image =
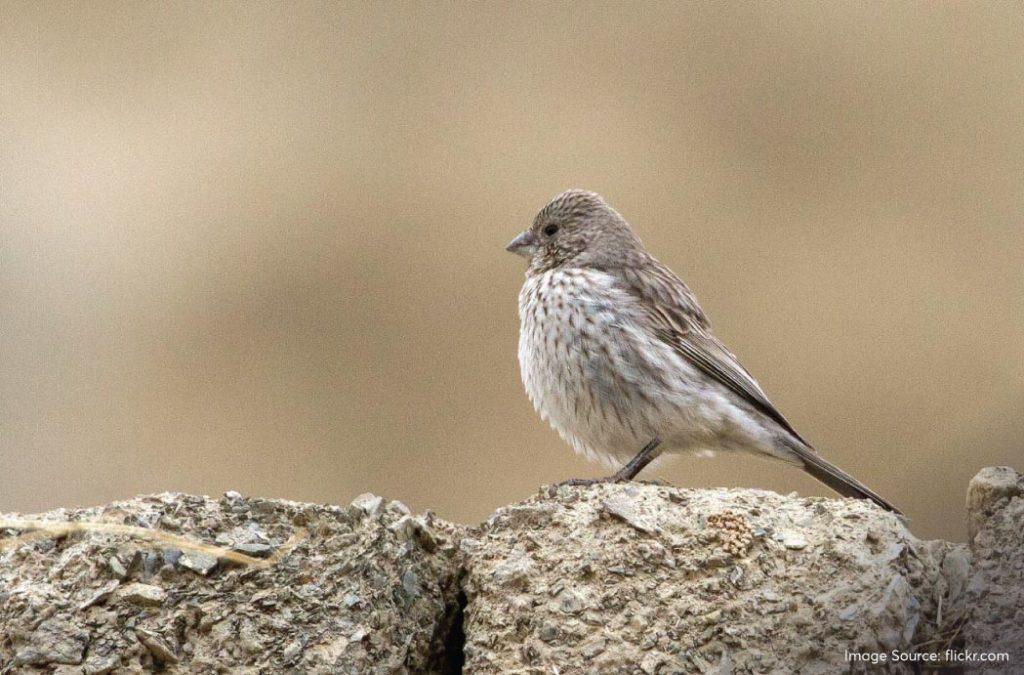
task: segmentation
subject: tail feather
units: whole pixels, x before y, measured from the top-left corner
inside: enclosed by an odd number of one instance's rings
[[[884,509],[903,517],[902,512],[888,501],[856,479],[838,467],[830,463],[813,450],[807,447],[790,447],[801,461],[806,472],[838,493],[843,496],[870,500]]]

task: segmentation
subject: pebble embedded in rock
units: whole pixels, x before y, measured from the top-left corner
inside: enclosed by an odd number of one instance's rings
[[[387,527],[389,530],[394,533],[400,540],[405,541],[411,538],[413,534],[414,526],[412,517],[408,515],[404,515]]]
[[[637,500],[624,494],[617,494],[604,499],[601,504],[605,511],[630,525],[636,529],[646,533],[652,533],[657,531],[657,526],[647,515],[642,513],[637,507]]]
[[[434,552],[436,549],[436,542],[429,531],[429,527],[422,517],[414,517],[407,515],[403,515],[387,528],[394,533],[400,541],[414,541],[420,545],[423,549],[429,552]]]
[[[110,597],[110,596],[118,586],[118,581],[110,581],[91,595],[88,600],[79,605],[79,609],[80,611],[101,603]]]
[[[388,510],[397,513],[401,515],[410,515],[411,511],[407,505],[400,501],[396,500],[392,500],[387,506]]]
[[[293,661],[300,653],[302,649],[302,644],[298,640],[294,640],[286,646],[282,652],[282,659],[287,663]]]
[[[495,582],[500,585],[507,585],[515,583],[525,578],[531,571],[533,564],[528,554],[521,550],[514,550],[511,555],[494,569],[492,577]]]
[[[791,550],[801,550],[807,547],[808,543],[805,537],[799,533],[794,531],[787,531],[780,533],[779,537],[784,547]]]
[[[663,656],[656,652],[651,652],[644,656],[645,657],[641,660],[640,669],[646,675],[653,675],[659,672],[659,670],[666,660]]]
[[[417,597],[420,594],[418,577],[415,572],[411,570],[407,570],[402,575],[401,580],[402,588],[410,599]]]
[[[183,568],[188,569],[204,576],[210,573],[218,564],[218,559],[214,556],[204,552],[196,551],[186,551],[178,559],[177,564]]]
[[[574,593],[570,591],[562,593],[559,605],[562,612],[569,614],[578,614],[583,610],[584,606],[582,600]]]
[[[183,552],[179,549],[175,548],[165,549],[160,553],[165,564],[174,565],[182,555]]]
[[[112,672],[120,666],[121,662],[121,657],[117,654],[107,654],[101,655],[91,653],[83,666],[84,675],[106,675]]]
[[[274,547],[270,545],[261,543],[245,543],[232,546],[233,551],[247,555],[251,557],[264,559],[270,557],[274,551]]]
[[[275,607],[278,603],[276,590],[269,589],[258,592],[252,596],[251,603],[259,607],[266,608]]]
[[[175,664],[181,660],[174,651],[168,641],[156,632],[140,628],[136,628],[135,633],[140,642],[144,645],[157,662]]]
[[[598,656],[607,649],[607,642],[603,639],[598,639],[583,645],[581,652],[584,658],[590,660]]]
[[[131,604],[143,607],[153,607],[160,606],[167,599],[167,594],[165,590],[156,586],[135,582],[121,587],[116,593],[116,597]]]
[[[128,575],[138,577],[150,576],[156,573],[162,563],[161,557],[157,552],[151,551],[136,551],[128,567]]]
[[[122,580],[126,578],[128,574],[128,572],[121,560],[116,556],[111,556],[107,562],[108,567],[112,574],[118,579]]]
[[[384,503],[384,498],[370,493],[363,493],[351,501],[351,506],[361,511],[368,516],[375,516],[380,510]]]

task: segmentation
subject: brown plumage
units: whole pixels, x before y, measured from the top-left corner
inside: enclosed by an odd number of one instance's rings
[[[746,451],[795,464],[844,496],[869,499],[890,511],[899,511],[870,489],[820,456],[770,402],[758,383],[717,338],[693,294],[677,276],[648,253],[627,222],[598,195],[584,190],[570,190],[557,196],[538,213],[531,228],[509,243],[508,250],[527,257],[530,262],[519,303],[521,323],[519,356],[524,387],[538,412],[580,453],[613,462],[630,461],[606,481],[630,479],[663,451]]]

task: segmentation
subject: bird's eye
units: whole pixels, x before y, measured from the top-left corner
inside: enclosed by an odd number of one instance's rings
[[[543,232],[546,236],[550,237],[554,235],[558,232],[559,226],[552,224],[544,228]]]

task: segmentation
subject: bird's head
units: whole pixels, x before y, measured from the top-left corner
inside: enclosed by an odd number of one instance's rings
[[[643,250],[641,242],[624,219],[597,194],[586,190],[574,189],[560,194],[550,201],[536,216],[531,227],[523,232],[507,245],[506,250],[530,259],[528,274],[537,274],[561,267],[591,267],[600,268],[624,262]]]

